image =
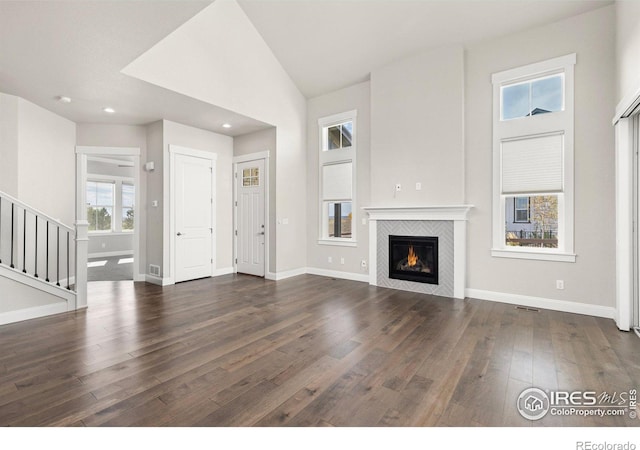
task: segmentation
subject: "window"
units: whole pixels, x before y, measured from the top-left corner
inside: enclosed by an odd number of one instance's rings
[[[529,213],[530,197],[516,197],[513,199],[514,205],[514,223],[529,223],[530,219]]]
[[[320,232],[319,243],[333,245],[355,245],[354,214],[355,210],[356,148],[356,111],[348,112],[325,118],[319,120],[320,142],[319,160],[320,224]]]
[[[573,71],[576,60],[575,53],[566,56],[494,74],[492,78],[494,101],[493,136],[494,160],[493,256],[574,262],[573,227],[573,107]]]
[[[122,206],[121,210],[122,212],[121,221],[122,225],[121,227],[122,231],[133,231],[134,227],[134,211],[135,193],[135,189],[133,185],[128,183],[122,182],[122,200],[121,204]]]
[[[259,168],[251,168],[243,169],[242,176],[242,187],[256,186],[260,186],[259,179]]]
[[[526,117],[541,114],[560,111],[564,109],[563,99],[564,73],[560,73],[549,76],[535,78],[535,79],[522,82],[518,82],[501,86],[501,120],[507,120]]]
[[[87,180],[86,186],[87,218],[89,225],[88,231],[97,233],[130,232],[134,230],[135,197],[135,188],[133,184],[118,177],[99,176],[99,180],[95,174],[96,178]]]
[[[114,183],[110,182],[87,181],[87,190],[86,194],[87,200],[87,217],[89,224],[89,231],[112,231],[112,220],[114,208]]]

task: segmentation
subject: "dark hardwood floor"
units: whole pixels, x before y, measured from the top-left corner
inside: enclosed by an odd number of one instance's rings
[[[548,311],[526,311],[510,305],[468,299],[463,301],[368,286],[363,283],[306,275],[276,282],[248,276],[231,275],[164,287],[126,282],[90,283],[90,307],[87,311],[54,316],[0,327],[0,426],[502,426],[638,426],[640,422],[627,417],[547,417],[535,422],[526,421],[516,411],[516,400],[522,389],[531,388],[619,392],[640,387],[640,340],[631,333],[619,332],[612,320]]]

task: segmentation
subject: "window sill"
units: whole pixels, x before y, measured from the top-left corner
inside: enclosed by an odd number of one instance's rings
[[[357,241],[351,240],[326,239],[319,239],[318,242],[319,246],[320,245],[339,246],[346,247],[356,247],[357,245]]]
[[[89,236],[99,237],[110,236],[118,236],[129,235],[133,235],[133,231],[110,232],[102,231],[90,231],[88,232]]]
[[[576,255],[571,253],[549,252],[530,250],[491,249],[491,257],[509,258],[520,259],[537,260],[561,262],[568,262],[575,263],[576,259]]]

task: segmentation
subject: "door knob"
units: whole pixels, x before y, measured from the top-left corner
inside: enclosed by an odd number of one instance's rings
[[[178,231],[177,236],[181,236],[184,234],[180,232],[179,233]]]

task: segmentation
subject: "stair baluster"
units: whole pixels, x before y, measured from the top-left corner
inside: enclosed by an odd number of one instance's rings
[[[34,216],[35,224],[35,249],[34,268],[34,277],[38,279],[38,218],[35,214]]]
[[[49,279],[49,222],[47,219],[46,226],[46,276],[45,281],[47,282],[51,281]]]
[[[70,290],[70,239],[70,234],[67,230],[67,289]]]
[[[57,261],[56,265],[57,273],[57,280],[56,285],[60,287],[60,241],[60,229],[58,225],[56,234],[57,246]]]
[[[23,211],[23,269],[22,273],[26,273],[26,245],[27,239],[26,235],[27,221],[27,212],[25,208]]]
[[[11,268],[15,268],[14,261],[14,214],[15,206],[12,202],[11,217],[11,240],[10,244],[11,256],[11,261],[10,266]]]

